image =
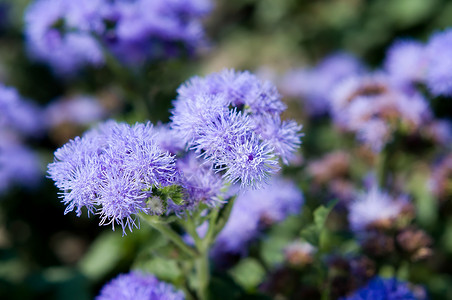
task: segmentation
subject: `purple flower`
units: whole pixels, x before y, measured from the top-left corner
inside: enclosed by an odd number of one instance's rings
[[[153,59],[160,59],[178,55],[182,52],[192,52],[199,46],[205,43],[201,18],[211,11],[212,3],[208,0],[191,0],[187,1],[173,0],[168,1],[158,0],[139,0],[135,1],[115,0],[110,6],[106,17],[114,26],[106,31],[105,38],[107,45],[120,60],[133,65],[137,65]]]
[[[452,96],[452,53],[449,51],[452,45],[452,29],[447,29],[447,30],[435,33],[430,39],[426,45],[427,59],[427,66],[426,83],[431,93],[436,96],[442,95],[445,96]]]
[[[379,277],[375,277],[365,286],[356,291],[352,295],[340,299],[345,300],[404,300],[426,300],[427,298],[424,291],[416,294],[410,287],[409,283],[397,280],[396,278],[386,279]]]
[[[242,186],[260,187],[260,183],[268,181],[271,175],[277,172],[279,169],[277,158],[273,152],[273,149],[267,143],[260,143],[256,136],[252,133],[251,137],[245,137],[235,140],[231,147],[225,154],[225,156],[218,158],[215,166],[217,170],[225,170],[224,176],[229,182],[234,183],[241,182]]]
[[[209,206],[215,206],[222,202],[224,195],[222,189],[225,185],[221,176],[212,169],[211,165],[203,163],[203,161],[195,156],[194,153],[190,152],[183,158],[177,161],[176,165],[180,175],[179,184],[183,187],[184,204],[173,208],[178,211],[185,209],[192,209],[198,204],[203,203]]]
[[[404,133],[411,134],[419,130],[421,126],[433,117],[428,104],[424,97],[416,91],[410,87],[403,87],[391,81],[390,77],[382,73],[377,73],[359,77],[350,77],[335,88],[332,97],[332,109],[334,121],[341,129],[357,133],[359,139],[377,152],[381,150],[387,142],[391,140],[393,132],[398,130]]]
[[[384,64],[386,70],[394,79],[403,83],[412,83],[424,81],[427,64],[427,60],[425,46],[419,42],[411,40],[402,40],[394,42],[387,52]]]
[[[185,146],[183,142],[175,133],[175,131],[171,129],[169,124],[160,124],[155,125],[154,130],[156,133],[155,139],[156,139],[158,145],[162,150],[167,151],[174,155],[183,150]]]
[[[105,109],[102,106],[96,99],[88,96],[78,96],[65,99],[59,99],[49,104],[44,113],[46,122],[51,128],[65,123],[70,123],[80,125],[86,125],[100,120],[105,117],[106,113]]]
[[[329,112],[330,106],[330,93],[331,89],[345,78],[363,73],[364,68],[361,62],[353,56],[347,53],[339,53],[332,54],[326,58],[316,66],[312,68],[306,68],[294,69],[283,76],[281,80],[280,87],[283,93],[291,97],[297,98],[301,98],[308,115],[313,116],[321,115]]]
[[[359,195],[356,200],[349,204],[349,213],[348,217],[351,229],[357,233],[364,232],[370,226],[389,223],[393,222],[403,211],[403,210],[409,203],[405,197],[401,197],[394,199],[389,195],[381,191],[374,186],[368,191]]]
[[[20,142],[13,134],[4,131],[0,131],[0,194],[4,193],[13,185],[18,185],[28,187],[34,187],[38,182],[42,174],[39,157],[35,153]]]
[[[102,20],[101,14],[104,9],[105,1],[101,0],[83,0],[75,2],[70,0],[38,0],[31,4],[28,8],[25,14],[25,33],[29,51],[32,57],[40,61],[49,63],[58,73],[65,74],[69,74],[74,72],[86,65],[98,66],[104,64],[104,59],[101,47],[93,36],[93,34],[102,32],[104,26]]]
[[[291,182],[279,177],[273,177],[268,186],[258,190],[248,190],[244,191],[238,195],[227,224],[218,236],[213,249],[214,256],[220,255],[226,253],[236,253],[243,254],[251,241],[256,238],[262,228],[272,224],[280,222],[290,215],[299,213],[303,202],[303,196],[300,190]]]
[[[178,175],[175,165],[175,159],[168,152],[164,152],[158,147],[152,125],[138,123],[133,126],[112,121],[108,121],[97,128],[89,131],[81,138],[77,137],[55,152],[55,161],[49,165],[49,175],[54,180],[57,187],[61,190],[62,202],[67,205],[65,214],[75,209],[78,216],[82,213],[81,208],[86,207],[89,213],[97,212],[100,216],[102,224],[118,224],[122,226],[124,233],[126,227],[138,226],[134,218],[137,213],[142,212],[149,214],[160,213],[152,211],[147,202],[152,193],[152,189],[168,186],[176,183]]]
[[[225,70],[219,73],[210,74],[204,78],[194,77],[178,89],[178,97],[174,104],[171,126],[185,143],[187,148],[195,150],[198,154],[213,164],[215,170],[222,173],[225,178],[232,183],[240,182],[242,186],[248,185],[253,187],[257,186],[279,170],[278,161],[279,156],[285,163],[292,158],[300,143],[300,127],[293,121],[281,121],[279,115],[285,108],[275,87],[270,82],[263,82],[249,72],[235,72],[231,70]]]
[[[295,154],[301,143],[300,139],[303,135],[301,132],[302,126],[297,124],[294,120],[282,121],[278,115],[273,117],[268,117],[254,118],[256,128],[255,131],[259,133],[263,138],[266,141],[274,148],[275,154],[281,157],[282,161],[286,164],[291,160],[295,158]]]
[[[184,300],[185,297],[182,291],[177,290],[173,285],[160,281],[154,276],[150,274],[147,274],[136,271],[125,274],[121,274],[106,284],[101,290],[99,295],[94,299],[99,300],[134,300],[138,299],[149,300]]]
[[[23,99],[13,87],[8,87],[0,84],[0,125],[4,128],[10,128],[22,134],[31,135],[36,135],[42,132],[43,126],[43,122],[42,113],[38,107],[32,103]]]

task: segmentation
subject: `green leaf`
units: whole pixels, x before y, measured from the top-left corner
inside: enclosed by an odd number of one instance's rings
[[[170,185],[172,186],[168,186],[160,188],[154,188],[153,193],[154,195],[159,197],[166,203],[167,200],[170,199],[177,205],[181,205],[184,203],[183,196],[182,187],[178,185]]]
[[[246,290],[254,290],[261,283],[265,276],[265,271],[262,265],[256,260],[252,258],[247,258],[242,260],[242,261],[229,271],[232,278],[241,286]]]
[[[160,279],[167,281],[176,282],[183,274],[176,260],[162,257],[155,257],[142,265],[142,269],[151,273],[158,277]]]
[[[323,245],[322,240],[319,238],[324,230],[326,221],[330,213],[337,202],[338,201],[333,201],[326,206],[326,207],[322,205],[316,209],[313,213],[313,223],[308,225],[308,226],[301,230],[301,237],[308,242],[320,249]]]
[[[123,253],[122,246],[121,234],[114,232],[105,232],[97,238],[91,246],[87,253],[78,264],[79,269],[83,274],[92,279],[98,279],[114,269],[114,268],[121,258]]]

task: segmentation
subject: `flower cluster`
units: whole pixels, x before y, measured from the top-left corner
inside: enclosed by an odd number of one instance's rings
[[[137,299],[168,300],[182,300],[186,299],[182,291],[176,290],[173,285],[160,281],[154,276],[150,274],[141,273],[137,271],[133,271],[126,274],[121,274],[106,284],[101,290],[99,295],[94,299],[99,300],[133,300]]]
[[[155,212],[147,202],[152,195],[153,189],[172,185],[176,181],[177,175],[174,157],[167,152],[163,152],[158,146],[154,138],[154,132],[151,123],[131,125],[109,121],[85,133],[83,137],[72,140],[55,152],[55,161],[49,165],[49,175],[56,182],[56,186],[62,191],[61,197],[67,206],[65,213],[75,210],[79,217],[82,212],[82,208],[86,207],[89,213],[95,212],[100,215],[101,220],[100,224],[118,224],[122,226],[124,233],[127,226],[130,230],[137,225],[133,216],[141,211],[147,214],[160,214],[160,210]]]
[[[3,128],[7,128],[24,135],[33,136],[40,134],[44,127],[43,124],[43,117],[39,108],[31,102],[22,98],[15,88],[6,86],[0,83],[0,126]]]
[[[35,186],[39,180],[41,175],[41,168],[39,158],[31,149],[21,143],[17,136],[3,130],[0,130],[0,194],[4,193],[13,185],[19,185],[29,187]]]
[[[214,169],[219,172],[223,172],[223,176],[232,183],[240,182],[244,186],[257,186],[268,179],[270,175],[276,173],[279,168],[277,160],[279,156],[286,164],[291,159],[300,144],[301,128],[295,121],[281,121],[280,114],[286,109],[276,88],[269,82],[263,82],[249,72],[235,72],[231,70],[226,70],[209,75],[204,78],[194,77],[178,89],[178,97],[174,104],[171,126],[188,149],[192,149],[201,156],[212,164]]]
[[[317,116],[329,113],[330,109],[330,93],[334,86],[347,77],[362,74],[365,68],[361,62],[355,57],[347,53],[340,52],[330,55],[313,68],[301,68],[292,70],[286,73],[280,80],[279,86],[283,94],[295,98],[300,98],[303,102],[307,114],[311,116]]]
[[[361,233],[371,228],[385,228],[392,227],[397,218],[405,211],[407,210],[410,205],[406,197],[401,197],[394,199],[392,197],[373,186],[367,193],[363,193],[354,201],[349,204],[349,221],[352,232]]]
[[[16,89],[0,84],[0,182],[0,194],[4,194],[12,185],[18,185],[32,187],[38,182],[41,174],[39,157],[22,141],[27,137],[35,137],[41,135],[44,128],[41,121],[43,120],[41,112],[37,106],[21,97]]]
[[[103,48],[113,53],[121,61],[134,64],[140,64],[149,60],[160,59],[170,56],[178,55],[181,51],[181,46],[191,52],[203,41],[204,36],[200,18],[210,11],[211,5],[208,0],[172,1],[141,0],[135,1],[117,0],[113,1],[101,0],[84,0],[76,2],[68,0],[39,0],[30,5],[25,15],[26,35],[30,53],[35,59],[48,63],[59,73],[72,73],[87,65],[96,66],[104,65],[106,59]]]
[[[422,291],[418,293],[413,292],[408,283],[400,281],[394,278],[390,279],[386,279],[378,277],[374,277],[366,286],[361,288],[351,295],[347,297],[340,299],[345,300],[372,300],[376,299],[395,300],[425,300],[427,299],[426,295]]]
[[[274,224],[282,221],[290,215],[299,213],[304,200],[301,191],[291,182],[276,176],[271,181],[268,186],[258,190],[249,190],[245,191],[238,196],[232,210],[230,218],[223,229],[218,236],[217,240],[213,248],[213,255],[220,258],[225,254],[244,254],[250,242],[259,235],[262,229]]]
[[[400,82],[408,84],[419,83],[426,84],[430,92],[435,96],[448,96],[452,95],[452,83],[451,85],[452,73],[450,70],[452,66],[452,56],[447,50],[452,46],[452,29],[448,29],[432,35],[426,44],[412,40],[407,40],[397,41],[389,50],[386,58],[385,65],[390,75]]]
[[[379,152],[392,137],[395,130],[404,130],[409,134],[417,131],[426,122],[430,120],[431,114],[429,107],[425,99],[416,91],[412,89],[403,89],[396,85],[391,81],[390,77],[382,73],[378,73],[365,76],[347,78],[334,89],[331,100],[332,102],[332,112],[334,120],[340,128],[357,133],[358,139],[371,147],[375,152]]]
[[[106,116],[106,109],[94,98],[89,96],[77,96],[73,97],[59,99],[49,104],[44,111],[45,119],[47,126],[52,127],[56,127],[68,123],[78,125],[86,125],[100,120]]]
[[[452,154],[450,154],[440,160],[433,168],[429,184],[429,188],[432,193],[439,199],[443,201],[449,198],[452,194]]]

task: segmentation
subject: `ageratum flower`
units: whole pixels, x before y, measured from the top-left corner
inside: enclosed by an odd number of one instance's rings
[[[221,72],[209,75],[204,78],[194,77],[178,89],[178,98],[174,103],[171,126],[179,137],[185,142],[187,148],[195,150],[202,157],[213,164],[214,169],[222,173],[227,180],[233,183],[239,182],[244,186],[257,186],[266,180],[279,169],[277,160],[279,156],[286,164],[300,145],[301,127],[293,121],[280,121],[280,114],[285,108],[275,87],[270,82],[263,82],[249,72],[235,72],[231,70],[225,70]]]
[[[87,209],[88,213],[98,213],[101,219],[100,225],[112,224],[114,230],[115,223],[122,226],[124,232],[127,227],[131,230],[133,226],[138,226],[134,218],[137,213],[142,212],[149,214],[156,214],[147,203],[152,194],[152,188],[170,186],[176,181],[177,175],[174,157],[167,152],[163,152],[158,146],[154,138],[154,132],[151,123],[130,126],[124,123],[117,123],[113,121],[109,121],[90,131],[70,141],[55,152],[55,161],[49,165],[49,174],[61,192],[62,202],[67,205],[65,213],[75,210],[78,217],[81,215],[83,206]]]
[[[377,227],[390,227],[396,219],[398,217],[403,213],[404,209],[408,208],[409,203],[405,197],[393,198],[388,194],[381,191],[376,187],[374,186],[368,192],[360,194],[357,199],[349,204],[349,213],[348,217],[351,229],[357,233],[364,232],[372,226]]]
[[[291,182],[276,176],[272,178],[268,186],[258,190],[247,190],[239,194],[234,205],[229,219],[223,230],[219,234],[212,251],[214,256],[220,256],[226,253],[240,254],[244,254],[250,242],[257,237],[262,229],[272,224],[280,222],[290,215],[299,213],[303,202],[303,196],[300,190]]]
[[[183,292],[178,290],[172,285],[164,282],[160,282],[156,277],[150,274],[147,274],[136,271],[125,274],[121,274],[106,284],[101,290],[99,295],[94,299],[99,300],[135,300],[139,299],[148,300],[184,300],[185,298]]]
[[[183,205],[177,205],[172,208],[177,212],[186,209],[190,210],[200,203],[210,206],[215,206],[222,202],[223,194],[222,189],[224,186],[224,181],[220,175],[214,171],[209,164],[203,164],[202,160],[196,156],[192,151],[184,157],[177,160],[176,165],[177,169],[180,174],[179,183],[183,190],[182,192],[184,201]]]
[[[436,96],[442,95],[445,96],[452,96],[452,55],[449,50],[452,45],[452,29],[448,29],[444,31],[435,33],[430,39],[426,45],[427,59],[427,66],[426,83],[431,93]]]
[[[391,139],[394,132],[398,130],[404,133],[412,134],[418,131],[423,124],[433,117],[427,102],[423,96],[411,88],[401,87],[393,82],[387,74],[379,73],[358,77],[350,77],[337,86],[332,93],[332,111],[333,119],[337,126],[344,130],[357,133],[357,137],[376,152],[379,152],[387,142]]]
[[[25,187],[34,187],[38,182],[42,174],[39,158],[33,151],[21,143],[12,133],[1,130],[0,133],[0,194],[5,193],[12,185],[19,185]]]
[[[375,277],[365,286],[356,291],[351,295],[347,297],[341,298],[341,300],[375,300],[379,299],[384,300],[425,300],[428,298],[422,290],[420,293],[415,293],[410,287],[409,283],[397,280],[396,278],[386,279],[379,277]]]
[[[43,128],[43,119],[41,110],[35,105],[21,97],[15,88],[11,87],[5,86],[0,83],[0,126],[4,128],[8,128],[21,134],[30,135],[35,135],[40,133]]]
[[[330,111],[330,91],[337,84],[345,78],[363,73],[364,69],[363,64],[355,57],[350,54],[340,52],[332,54],[327,57],[313,68],[301,68],[292,70],[287,73],[281,78],[279,86],[283,94],[295,98],[299,98],[303,101],[304,107],[308,115],[313,117],[326,114]]]
[[[48,63],[56,72],[63,74],[69,74],[74,72],[87,65],[98,66],[104,64],[104,58],[100,44],[95,39],[94,34],[99,34],[104,30],[104,26],[101,15],[105,8],[105,0],[82,0],[78,1],[66,0],[37,0],[28,7],[25,16],[25,34],[30,55],[37,60]]]
[[[67,123],[79,125],[86,125],[100,120],[106,116],[106,110],[95,98],[88,96],[76,96],[74,97],[58,99],[48,105],[44,112],[46,124],[50,127],[55,127],[59,125]]]
[[[412,40],[400,40],[392,44],[387,52],[384,64],[386,70],[389,74],[392,77],[397,81],[404,83],[410,83],[423,82],[425,79],[425,75],[427,64],[427,59],[425,47],[422,43]]]
[[[212,5],[209,0],[139,0],[135,1],[119,0],[113,0],[108,8],[108,13],[104,16],[110,24],[104,35],[105,42],[111,50],[121,61],[134,65],[138,65],[150,60],[159,59],[176,56],[182,53],[191,53],[201,45],[205,43],[203,26],[201,20],[211,9]]]

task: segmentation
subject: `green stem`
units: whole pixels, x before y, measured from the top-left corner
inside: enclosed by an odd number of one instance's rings
[[[387,159],[386,154],[387,156],[385,149],[382,149],[380,153],[379,153],[377,157],[376,170],[377,182],[379,187],[381,188],[385,185],[386,175],[386,161]]]
[[[218,222],[215,227],[215,232],[213,238],[214,241],[216,237],[219,233],[220,233],[226,224],[228,220],[232,210],[234,202],[235,202],[236,196],[234,196],[230,198],[228,202],[223,209],[221,213],[220,220],[219,218]]]
[[[183,251],[188,255],[194,258],[198,257],[199,255],[197,251],[196,251],[191,247],[187,245],[177,233],[166,224],[157,222],[155,222],[144,216],[141,217],[151,226],[169,239]]]
[[[201,252],[200,256],[197,258],[195,264],[198,281],[197,293],[200,300],[205,300],[209,299],[208,294],[208,287],[210,279],[209,257],[208,256],[208,249],[207,247],[206,251]]]

